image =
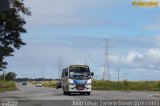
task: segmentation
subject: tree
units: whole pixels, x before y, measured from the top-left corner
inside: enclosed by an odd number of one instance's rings
[[[3,75],[0,75],[0,80],[3,80]]]
[[[12,72],[8,72],[5,76],[5,80],[9,81],[14,80],[15,80],[15,79],[17,75],[16,73]]]
[[[26,44],[22,41],[21,36],[22,33],[26,33],[26,29],[25,31],[24,26],[26,23],[24,19],[20,14],[31,15],[31,13],[28,8],[25,7],[23,1],[24,0],[10,0],[10,7],[11,5],[10,11],[6,12],[5,11],[1,12],[0,13],[0,71],[1,71],[6,68],[7,63],[8,64],[4,59],[9,56],[13,56],[13,53],[15,49],[20,49],[21,47],[22,46]]]

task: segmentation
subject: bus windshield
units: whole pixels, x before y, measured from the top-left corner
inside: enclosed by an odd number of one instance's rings
[[[70,67],[69,70],[69,75],[70,79],[90,79],[91,78],[90,73],[89,67]]]

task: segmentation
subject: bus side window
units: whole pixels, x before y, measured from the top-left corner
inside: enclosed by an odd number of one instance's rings
[[[65,77],[65,69],[63,69],[62,72],[62,77]]]
[[[68,76],[68,71],[66,67],[65,72],[66,73],[64,73],[67,78]]]

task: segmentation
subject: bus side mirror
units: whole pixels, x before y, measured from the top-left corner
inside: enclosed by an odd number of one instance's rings
[[[91,72],[91,76],[94,76],[94,72]]]

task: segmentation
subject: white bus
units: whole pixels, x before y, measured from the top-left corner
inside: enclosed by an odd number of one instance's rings
[[[62,72],[61,80],[62,84],[62,87],[64,95],[67,95],[65,94],[70,95],[72,93],[77,93],[90,95],[91,91],[91,88],[92,78],[94,75],[94,73],[92,72],[90,72],[89,66],[83,65],[70,65],[70,66],[63,69]]]

